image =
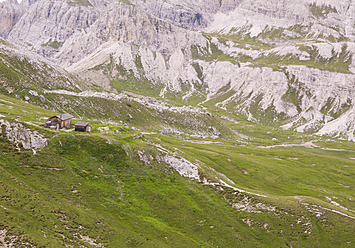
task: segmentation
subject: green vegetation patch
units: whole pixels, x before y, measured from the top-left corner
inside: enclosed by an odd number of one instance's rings
[[[238,64],[238,63],[235,58],[229,55],[224,54],[221,50],[218,49],[217,45],[210,41],[209,42],[207,47],[203,47],[196,45],[191,46],[192,58],[197,59],[208,61],[226,61],[230,62],[234,64]]]
[[[0,49],[0,94],[8,94],[23,98],[27,95],[29,90],[33,90],[41,93],[45,89],[49,90],[60,89],[64,89],[78,91],[78,84],[82,90],[87,87],[84,83],[74,76],[63,71],[59,71],[45,63],[40,61],[33,63],[29,58],[17,55],[5,50]]]
[[[298,48],[302,51],[306,51],[311,55],[311,59],[309,61],[305,61],[305,65],[316,68],[323,69],[323,70],[336,71],[342,73],[352,73],[349,71],[349,67],[352,61],[352,57],[354,55],[348,49],[348,48],[347,44],[344,44],[340,53],[336,53],[333,49],[332,53],[332,57],[329,59],[322,58],[319,54],[319,52],[317,48],[313,46],[301,46]]]
[[[14,45],[5,40],[1,38],[0,39],[0,44],[11,47],[14,47]]]
[[[160,93],[164,86],[160,84],[155,85],[146,79],[140,79],[134,76],[134,74],[132,70],[129,74],[126,74],[126,76],[121,78],[117,78],[111,81],[111,85],[116,89],[120,91],[127,91],[143,95],[154,97],[159,99],[160,98]]]
[[[335,103],[335,99],[333,98],[328,98],[326,103],[323,107],[322,106],[321,113],[332,116],[333,118],[337,118],[341,116],[344,113],[349,110],[352,105],[352,100],[348,98],[346,102],[340,105],[340,104]],[[336,108],[337,107],[339,108]]]
[[[296,106],[299,113],[302,111],[301,104],[303,96],[303,92],[309,96],[310,96],[310,92],[309,91],[305,86],[305,85],[298,80],[295,75],[291,75],[287,72],[286,71],[284,72],[288,80],[288,89],[286,93],[282,96],[282,100],[293,104]]]
[[[64,42],[59,42],[55,40],[53,42],[51,38],[47,43],[46,43],[41,46],[47,46],[51,47],[55,49],[58,49],[63,46]]]
[[[261,102],[263,98],[263,94],[260,94],[253,99],[248,109],[249,111],[252,115],[259,123],[270,126],[279,126],[282,122],[286,120],[287,116],[285,113],[278,113],[276,110],[274,105],[272,104],[265,109],[263,109],[260,105]]]
[[[70,5],[77,6],[92,7],[93,6],[90,2],[89,0],[75,0],[73,1],[68,1],[69,6]]]
[[[330,5],[322,4],[324,5],[317,5],[316,3],[312,3],[308,5],[311,12],[313,15],[314,16],[318,18],[324,19],[329,15],[327,14],[334,13],[338,13],[336,8]]]
[[[202,69],[200,65],[198,64],[200,63],[193,63],[192,65],[194,68],[196,72],[198,77],[201,81],[202,83],[204,79],[204,78]]]
[[[213,37],[216,37],[220,43],[227,44],[228,40],[234,43],[240,47],[245,49],[262,50],[268,50],[274,48],[274,46],[259,40],[258,37],[251,37],[249,33],[242,32],[242,31],[235,33],[234,34],[232,29],[230,34],[225,35],[213,33],[214,34],[204,33],[205,34],[203,35],[209,39]]]
[[[276,27],[269,28],[268,26],[256,37],[262,40],[267,39],[273,41],[281,40],[281,39],[285,38],[284,32],[285,28],[274,28]]]
[[[249,66],[257,67],[255,66],[269,67],[275,70],[283,71],[282,67],[289,65],[304,65],[312,68],[316,68],[321,70],[332,71],[343,73],[351,74],[349,67],[352,61],[352,53],[348,49],[347,44],[343,44],[341,52],[337,53],[333,50],[332,53],[332,57],[329,59],[324,58],[320,55],[318,50],[316,46],[310,46],[300,45],[299,48],[300,51],[304,51],[310,54],[310,58],[307,60],[300,60],[300,58],[291,54],[283,55],[283,56],[273,53],[266,55],[261,56],[252,61],[252,64]]]
[[[36,106],[32,104],[3,95],[0,94],[0,114],[8,118],[15,119],[21,119],[22,122],[31,122],[39,125],[43,123],[44,119],[40,118],[48,118],[55,115],[57,113]]]

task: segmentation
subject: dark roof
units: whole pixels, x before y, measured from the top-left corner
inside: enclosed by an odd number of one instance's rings
[[[89,123],[87,122],[78,122],[74,125],[77,126],[79,126],[84,127],[89,125]]]
[[[71,119],[75,117],[70,114],[66,113],[63,114],[57,115],[56,116],[56,117],[64,121],[65,120]]]

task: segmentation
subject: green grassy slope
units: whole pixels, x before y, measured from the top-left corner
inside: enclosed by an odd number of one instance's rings
[[[87,88],[89,87],[74,76],[64,71],[54,67],[45,62],[36,60],[35,58],[31,58],[6,47],[8,46],[1,46],[0,42],[0,94],[9,94],[16,95],[23,98],[27,94],[28,96],[28,90],[41,91],[45,89],[66,89],[76,91]]]
[[[121,132],[98,132],[95,128],[92,133],[86,134],[71,132],[46,130],[39,127],[31,127],[45,134],[49,139],[47,146],[35,154],[31,151],[16,151],[6,138],[3,129],[0,140],[0,216],[0,231],[6,230],[5,242],[14,242],[16,246],[57,247],[71,246],[98,247],[288,247],[346,247],[355,242],[352,231],[355,226],[354,213],[333,205],[326,196],[349,209],[354,209],[354,186],[355,165],[351,158],[355,156],[353,143],[318,142],[319,148],[287,147],[261,148],[260,145],[280,144],[282,140],[270,142],[271,137],[282,137],[287,134],[289,143],[307,141],[307,137],[291,132],[284,133],[273,128],[273,134],[262,134],[269,129],[247,124],[237,124],[226,121],[227,125],[237,130],[242,129],[249,133],[248,145],[243,141],[219,139],[217,144],[207,140],[186,140],[158,134],[146,134],[138,139],[134,139],[138,131],[127,128],[115,127]],[[183,177],[163,162],[164,150],[200,164],[200,178],[215,183],[218,177],[233,186],[252,193],[244,193],[225,186],[208,185]],[[0,113],[13,122],[24,120],[35,122],[37,117],[54,113],[1,95]],[[141,161],[139,154],[143,154],[149,159],[145,162]],[[229,182],[219,173],[223,173],[234,182]],[[254,193],[268,196],[262,198]],[[94,128],[101,125],[93,123]],[[112,131],[115,125],[109,125]]]
[[[74,92],[80,91],[75,78],[55,73],[50,78],[43,64],[35,66],[27,60],[4,53],[0,57],[0,118],[14,124],[21,123],[26,129],[39,132],[49,140],[42,150],[17,150],[7,138],[8,132],[4,124],[0,128],[0,246],[29,247],[351,247],[354,243],[355,211],[355,145],[350,142],[281,130],[277,128],[254,124],[215,106],[217,102],[235,92],[221,91],[220,99],[212,99],[204,104],[211,112],[190,113],[175,109],[173,104],[166,104],[167,108],[156,108],[151,106],[160,102],[153,98],[143,101],[144,96],[131,95],[118,100],[44,92],[45,90],[64,89]],[[68,112],[75,115],[74,122],[87,119],[94,130],[90,133],[78,133],[70,129],[57,131],[41,128],[41,123],[47,118],[61,112]],[[166,162],[166,156],[187,160],[198,166],[199,181],[182,176]],[[112,81],[118,90],[127,90],[124,81]],[[216,52],[207,59],[230,60]],[[141,93],[150,90],[143,87],[134,93]],[[213,127],[219,131],[220,135],[214,134]],[[81,89],[90,89],[83,84]],[[30,89],[38,93],[30,94]]]

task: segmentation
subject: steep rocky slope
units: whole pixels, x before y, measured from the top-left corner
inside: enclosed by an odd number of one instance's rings
[[[277,125],[302,131],[311,131],[353,139],[353,96],[355,66],[354,61],[354,3],[350,1],[335,2],[330,0],[314,1],[259,1],[182,1],[114,1],[36,1],[27,3],[28,11],[22,14],[7,34],[3,34],[8,40],[32,50],[71,71],[104,86],[108,90],[128,90],[189,104],[215,105],[234,114],[242,114],[250,120],[270,125]],[[24,2],[15,8],[21,9]],[[10,20],[5,15],[2,20]]]

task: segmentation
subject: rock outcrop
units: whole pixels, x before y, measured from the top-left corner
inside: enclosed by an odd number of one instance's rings
[[[47,140],[43,135],[36,131],[32,131],[32,130],[19,123],[13,123],[3,119],[0,119],[1,135],[6,138],[18,149],[35,150],[39,150],[43,148],[43,147],[47,145]]]

